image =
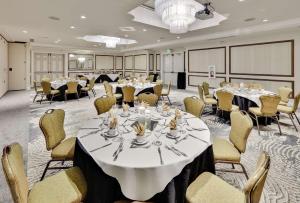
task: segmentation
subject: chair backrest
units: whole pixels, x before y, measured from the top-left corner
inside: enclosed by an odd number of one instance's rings
[[[205,96],[203,88],[200,84],[198,87],[198,91],[200,99],[204,101],[205,100]]]
[[[299,105],[300,97],[300,93],[297,95],[296,96],[294,99],[293,108],[293,109],[294,114],[297,110]]]
[[[123,101],[126,102],[132,102],[134,101],[134,97],[135,89],[133,86],[125,86],[122,88],[123,96]]]
[[[199,118],[201,117],[205,106],[204,102],[200,99],[196,97],[188,97],[184,99],[184,103],[186,112],[187,112]]]
[[[206,95],[209,95],[209,83],[205,82],[202,83],[202,87],[204,91],[205,96]]]
[[[289,101],[289,97],[290,98],[293,91],[292,88],[284,86],[285,87],[282,87],[278,88],[278,93],[281,98],[281,102],[282,101],[287,103]]]
[[[231,122],[231,129],[229,137],[230,140],[238,150],[239,152],[244,153],[246,149],[247,140],[250,134],[253,127],[253,123],[251,118],[250,117],[246,112],[240,111],[235,111],[230,114]]]
[[[46,142],[46,146],[47,150],[51,150],[61,143],[61,141],[65,139],[66,136],[64,128],[65,111],[61,109],[48,109],[40,119],[39,124],[40,127],[44,135]]]
[[[276,95],[262,95],[264,96],[260,96],[261,106],[261,111],[263,115],[268,116],[273,116],[277,113],[277,109],[278,105],[279,104],[281,99],[280,96]]]
[[[50,94],[51,92],[51,83],[48,81],[43,81],[45,80],[41,81],[41,84],[43,91],[44,94]]]
[[[157,98],[160,98],[162,93],[163,85],[162,84],[158,84],[153,87],[154,93],[155,94],[159,97]]]
[[[172,82],[170,81],[168,85],[167,91],[167,95],[169,95],[171,90]]]
[[[111,96],[113,96],[113,89],[112,85],[111,85],[106,81],[104,82],[103,83],[105,88],[106,94],[106,95]]]
[[[158,99],[157,95],[150,93],[142,93],[144,94],[140,94],[138,97],[139,102],[145,102],[149,104],[151,106],[156,106],[157,104]]]
[[[94,101],[94,105],[97,111],[97,114],[100,115],[109,111],[112,107],[112,106],[116,104],[116,98],[114,97],[108,96],[104,95],[106,96],[103,96],[99,98],[98,98]]]
[[[24,166],[22,147],[19,144],[15,143],[8,146],[7,146],[3,149],[3,153],[1,161],[2,161],[2,165],[5,176],[11,192],[13,199],[15,203],[27,203],[29,187],[28,186],[28,182],[25,171]]]
[[[224,111],[231,111],[232,109],[232,103],[234,96],[232,93],[222,90],[217,91],[216,93],[218,100],[218,108]]]
[[[151,82],[155,81],[154,80],[154,75],[149,75],[148,81],[149,80]]]
[[[93,77],[89,82],[89,90],[92,90],[94,88],[95,82],[95,77]]]
[[[248,180],[245,185],[243,189],[243,191],[245,194],[248,200],[247,202],[252,203],[259,203],[264,186],[267,176],[270,166],[270,159],[269,155],[265,152],[263,152],[260,156],[257,163],[256,169],[254,173]]]
[[[68,93],[77,93],[78,83],[77,81],[69,81],[68,83],[67,81]]]

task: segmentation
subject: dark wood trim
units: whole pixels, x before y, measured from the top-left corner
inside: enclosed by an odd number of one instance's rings
[[[191,85],[190,81],[190,77],[197,77],[208,78],[208,76],[200,75],[188,75],[188,86],[195,87],[199,87],[196,85]],[[223,78],[226,82],[226,77],[224,76],[216,76],[216,78]]]
[[[161,70],[161,54],[156,54],[155,59],[156,63],[155,64],[155,70],[160,72]],[[157,64],[157,59],[158,55],[160,59],[160,65],[159,70]]]
[[[149,54],[149,71],[154,71],[154,54]],[[150,65],[151,56],[152,56],[152,67]],[[151,68],[152,68],[152,69]]]
[[[294,77],[295,75],[295,64],[294,66],[295,60],[295,51],[294,40],[284,40],[282,41],[277,41],[265,42],[249,44],[245,44],[229,46],[229,74],[234,75],[244,75],[261,76],[267,76],[286,77]],[[250,46],[265,45],[269,44],[288,43],[288,42],[291,43],[291,74],[287,75],[275,74],[264,74],[246,73],[233,73],[231,68],[232,64],[232,48]]]
[[[285,80],[269,79],[265,79],[253,78],[249,78],[233,77],[229,77],[229,82],[233,81],[231,80],[233,79],[237,79],[248,80],[263,81],[278,82],[288,82],[292,84],[293,94],[292,92],[294,98],[295,88],[295,81],[289,80]]]
[[[102,70],[106,70],[104,71],[109,70],[114,70],[115,64],[115,62],[114,55],[95,55],[95,70],[100,70],[101,71],[101,69],[98,69],[97,68],[97,56],[101,56],[99,57],[103,56],[112,57],[113,59],[113,65],[112,69],[102,69]]]
[[[92,69],[85,69],[84,71],[94,71],[95,69],[95,65],[94,67],[95,63],[95,56],[92,54],[81,54],[71,53],[67,53],[68,55],[68,72],[81,71],[82,71],[84,70],[74,69],[70,69],[69,64],[70,59],[69,55],[71,54],[76,55],[89,56],[93,56],[93,65]]]
[[[226,74],[227,72],[227,58],[226,60],[227,53],[226,46],[221,46],[223,47],[214,47],[208,48],[194,49],[188,50],[188,72],[191,73],[207,73],[208,75],[208,71],[206,72],[190,71],[190,52],[201,51],[209,50],[218,49],[224,49],[224,72],[216,72],[216,74]]]
[[[115,60],[114,58],[115,62],[115,67],[114,67],[116,71],[119,70],[123,70],[123,66],[124,64],[123,60],[123,56],[115,56]],[[117,58],[121,58],[122,60],[122,65],[121,69],[117,69],[116,66],[116,62]]]
[[[124,71],[129,70],[134,70],[134,55],[126,55],[128,56],[124,56]],[[126,69],[126,58],[129,58],[127,57],[132,57],[132,69]]]
[[[147,54],[136,54],[138,55],[133,55],[134,57],[134,70],[143,71],[147,71]],[[137,69],[135,66],[135,57],[137,57],[138,56],[145,56],[146,61],[146,65],[145,69]]]

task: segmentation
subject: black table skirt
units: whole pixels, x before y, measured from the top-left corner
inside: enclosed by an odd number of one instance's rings
[[[60,90],[60,95],[53,98],[53,101],[64,101],[65,99],[65,92],[68,88],[67,85],[64,85],[58,88],[59,92]],[[85,93],[81,94],[80,95],[82,86],[80,85],[78,85],[77,89],[79,97],[84,97],[88,95]],[[71,94],[67,95],[67,99],[69,100],[72,99],[77,99],[77,98],[76,94]],[[50,99],[49,96],[48,99]]]
[[[116,179],[106,174],[102,170],[93,159],[83,148],[78,140],[76,142],[74,158],[74,166],[78,166],[82,171],[87,181],[88,190],[85,202],[88,203],[112,203],[118,200],[126,200],[125,196],[122,194],[120,186]],[[207,171],[208,172],[215,173],[215,169],[212,145],[199,156],[191,163],[184,167],[184,168],[180,174],[174,178],[172,180],[161,193],[156,194],[156,195],[148,201],[153,201],[157,203],[185,203],[185,195],[188,185],[192,182],[202,173]]]
[[[104,75],[100,75],[95,81],[95,83],[101,83],[105,81],[110,82],[116,82],[120,79],[119,78],[118,76],[115,80],[112,80],[108,75],[102,74]]]

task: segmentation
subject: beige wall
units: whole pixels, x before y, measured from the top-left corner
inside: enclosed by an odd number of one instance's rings
[[[0,34],[0,97],[1,97],[7,92],[8,88],[8,43]]]

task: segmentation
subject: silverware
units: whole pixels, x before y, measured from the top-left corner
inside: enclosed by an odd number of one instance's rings
[[[122,146],[123,143],[121,141],[117,149],[113,154],[113,157],[115,157]]]
[[[104,141],[108,141],[108,139],[106,135],[102,133],[99,135],[101,136],[106,140]]]
[[[131,144],[130,148],[142,148],[147,149],[151,147],[151,144],[149,145],[142,146],[144,145],[141,146],[133,144]]]
[[[80,130],[84,130],[93,129],[100,129],[97,127],[93,127],[95,128],[80,128]]]
[[[96,134],[98,132],[102,130],[97,130],[95,131],[89,132],[89,133],[82,136],[79,138],[84,138],[89,136],[92,135]]]
[[[118,151],[118,152],[114,158],[114,161],[116,161],[119,155],[123,150],[123,142],[121,142],[121,146]]]
[[[176,151],[182,155],[186,157],[188,156],[183,152],[179,150],[173,146],[170,148]]]
[[[107,144],[97,148],[90,151],[91,153],[103,148],[104,148],[111,145],[113,143],[109,143]]]
[[[181,156],[181,154],[175,150],[170,147],[166,145],[165,144],[165,148],[172,152],[178,156]]]
[[[186,140],[188,137],[188,135],[187,135],[181,139],[176,140],[175,144],[177,144],[181,142],[182,141]]]
[[[187,135],[203,142],[207,144],[210,144],[208,142],[197,137],[193,135],[189,134]]]
[[[159,146],[158,148],[158,154],[159,152],[160,162],[162,166],[164,163],[162,157],[161,150]]]

